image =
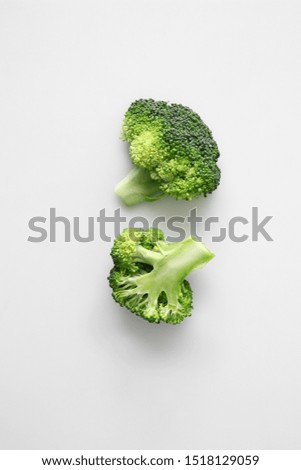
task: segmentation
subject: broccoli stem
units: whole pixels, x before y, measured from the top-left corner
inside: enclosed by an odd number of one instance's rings
[[[196,269],[201,267],[208,263],[214,256],[203,243],[190,237],[183,241],[175,243],[171,245],[161,242],[157,243],[160,250],[160,254],[151,252],[150,250],[144,250],[151,253],[148,258],[148,262],[154,267],[152,271],[135,279],[138,293],[149,292],[150,300],[153,305],[156,304],[161,293],[165,292],[169,304],[173,306],[177,305],[181,284],[188,274]],[[152,258],[151,263],[150,262],[151,254],[157,254]]]
[[[211,260],[214,256],[203,243],[191,237],[189,237],[181,242],[176,242],[171,245],[167,244],[165,249],[163,242],[158,242],[163,256],[160,260],[154,263],[154,269],[161,278],[162,276],[162,282],[166,279],[165,283],[171,284],[174,282],[182,282],[189,273],[196,269],[201,267]]]
[[[151,178],[148,170],[135,167],[137,168],[132,169],[129,173],[124,179],[119,182],[115,188],[115,192],[122,200],[127,206],[132,206],[146,200],[149,201],[153,201],[161,198],[164,196],[163,192],[159,189],[159,184]]]
[[[136,248],[136,252],[133,256],[133,260],[137,262],[145,263],[150,265],[153,266],[161,259],[162,259],[162,254],[158,252],[155,252],[151,250],[145,248],[140,245],[139,244]]]

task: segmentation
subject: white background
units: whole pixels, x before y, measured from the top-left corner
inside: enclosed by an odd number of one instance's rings
[[[0,184],[1,212],[0,445],[2,449],[94,449],[274,448],[300,448],[301,392],[300,365],[301,346],[300,257],[300,1],[107,0],[1,1],[0,6]],[[80,217],[83,236],[87,228],[87,218],[105,207],[109,216],[120,204],[112,189],[130,168],[126,145],[118,140],[123,115],[132,100],[142,97],[168,100],[188,105],[199,113],[212,130],[221,150],[222,184],[212,196],[190,202],[178,202],[168,199],[121,210],[124,216],[144,215],[151,220],[158,215],[186,215],[194,206],[202,216],[219,216],[225,223],[236,214],[250,218],[251,206],[259,206],[260,216],[274,215],[267,228],[275,241],[211,243],[207,235],[204,239],[217,256],[202,270],[189,276],[194,292],[194,315],[178,326],[149,324],[114,304],[106,278],[112,265],[109,253],[112,245],[97,238],[92,243],[64,243],[61,231],[57,242],[29,243],[28,219],[38,215],[49,218],[49,207],[55,207],[59,216]]]

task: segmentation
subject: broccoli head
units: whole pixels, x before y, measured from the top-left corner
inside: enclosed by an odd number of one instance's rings
[[[178,324],[186,317],[191,315],[192,305],[192,291],[189,283],[185,278],[192,271],[205,265],[214,256],[204,244],[190,237],[180,242],[169,244],[164,241],[164,236],[161,230],[151,228],[147,230],[134,229],[124,229],[122,234],[115,241],[111,253],[114,264],[109,276],[109,283],[113,291],[112,295],[116,302],[148,321],[158,323],[162,321],[172,324]]]
[[[145,200],[151,201],[169,195],[177,199],[190,200],[200,195],[205,196],[215,190],[220,180],[220,171],[217,165],[219,150],[210,130],[198,115],[189,108],[178,104],[172,104],[162,101],[156,101],[152,99],[141,99],[132,103],[125,115],[121,138],[129,143],[129,153],[135,168],[116,186],[115,190],[124,203],[130,206]]]

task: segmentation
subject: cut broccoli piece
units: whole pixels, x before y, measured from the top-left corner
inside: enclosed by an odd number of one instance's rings
[[[162,101],[140,99],[132,103],[125,115],[121,138],[129,143],[129,153],[135,168],[116,186],[115,191],[125,204],[131,206],[145,200],[151,201],[169,195],[177,199],[190,200],[200,195],[205,196],[215,190],[220,180],[220,171],[217,165],[219,150],[210,130],[197,114],[189,108],[178,104],[172,104]]]
[[[150,228],[146,231],[134,228],[125,230],[115,241],[111,253],[114,262],[114,266],[109,275],[109,283],[113,291],[112,295],[116,302],[148,321],[158,323],[162,321],[173,324],[178,324],[186,317],[191,315],[192,305],[192,291],[189,283],[185,278],[192,271],[203,266],[215,256],[207,248],[204,244],[190,237],[181,242],[169,244],[164,241],[164,236],[162,230]]]

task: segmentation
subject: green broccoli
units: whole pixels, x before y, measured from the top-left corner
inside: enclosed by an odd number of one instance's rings
[[[121,138],[129,143],[129,153],[135,167],[115,188],[116,193],[129,207],[145,200],[150,201],[159,199],[165,195],[169,195],[177,199],[190,200],[200,195],[205,196],[215,190],[220,180],[220,171],[217,165],[219,150],[210,130],[197,114],[189,108],[178,104],[172,104],[162,101],[156,101],[152,99],[141,99],[132,103],[125,115]]]
[[[204,244],[190,237],[180,242],[169,244],[164,241],[164,235],[161,230],[152,228],[145,230],[132,228],[124,230],[120,236],[116,238],[111,253],[114,263],[114,267],[111,271],[108,280],[113,291],[112,295],[116,302],[148,321],[158,323],[162,321],[173,324],[178,324],[186,317],[191,315],[192,305],[192,291],[189,283],[185,278],[190,272],[205,265],[214,256]]]

